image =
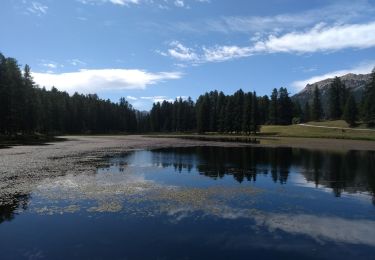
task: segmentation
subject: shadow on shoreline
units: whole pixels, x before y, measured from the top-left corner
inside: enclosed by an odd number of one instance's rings
[[[51,144],[49,143],[66,141],[68,139],[67,138],[51,136],[37,135],[18,135],[14,136],[0,136],[0,149],[4,149],[9,148],[16,146],[27,145],[27,146],[40,145],[49,145]]]

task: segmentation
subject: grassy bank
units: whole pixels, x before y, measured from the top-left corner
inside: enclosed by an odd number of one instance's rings
[[[320,126],[332,127],[347,128],[351,128],[347,122],[343,120],[328,120],[324,121],[320,121],[318,122],[312,121],[305,124]],[[369,129],[365,123],[359,122],[356,126],[351,129]],[[374,129],[373,127],[372,129]]]
[[[375,131],[359,131],[355,129],[324,128],[312,127],[297,125],[281,126],[265,125],[267,126],[262,126],[260,134],[262,136],[269,136],[292,137],[320,138],[341,139],[366,140],[375,141]],[[337,127],[339,126],[330,124],[325,126],[332,127]],[[319,124],[318,122],[314,125],[323,126],[325,125]]]
[[[261,127],[261,131],[257,135],[247,136],[236,134],[207,133],[203,135],[197,134],[177,133],[163,134],[149,134],[149,136],[170,137],[177,137],[198,140],[225,141],[254,142],[254,138],[290,137],[307,138],[316,138],[339,139],[362,140],[375,141],[375,131],[367,130],[356,130],[359,128],[347,129],[339,129],[348,127],[345,122],[340,120],[339,121],[310,122],[307,124],[311,125],[331,127],[339,127],[337,128],[328,128],[312,127],[300,125],[289,125],[285,126],[275,125],[265,125]]]

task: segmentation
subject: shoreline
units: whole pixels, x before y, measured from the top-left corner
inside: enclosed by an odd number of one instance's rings
[[[375,151],[375,142],[348,140],[308,139],[304,138],[283,138],[275,137],[259,144],[254,144],[227,142],[188,140],[179,138],[148,137],[137,135],[130,135],[126,136],[64,136],[66,141],[49,143],[46,145],[39,145],[27,146],[23,145],[0,149],[0,206],[10,205],[20,194],[28,196],[44,181],[58,177],[68,175],[91,174],[95,173],[98,167],[106,165],[109,157],[137,150],[177,147],[210,146],[233,147],[244,147],[248,146],[261,147],[285,147],[318,150],[329,151],[346,152],[351,150],[366,151]]]

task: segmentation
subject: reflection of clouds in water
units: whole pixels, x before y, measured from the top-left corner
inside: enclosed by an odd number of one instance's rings
[[[23,257],[26,259],[32,260],[37,259],[45,259],[45,255],[43,251],[39,249],[35,248],[32,249],[23,253]]]
[[[74,175],[69,175],[46,181],[39,185],[35,194],[41,197],[58,200],[83,200],[87,199],[95,201],[98,206],[88,205],[79,205],[90,212],[117,212],[123,210],[132,210],[136,212],[147,212],[151,215],[166,213],[172,222],[176,223],[197,213],[212,217],[213,216],[221,218],[234,220],[242,218],[254,221],[254,227],[266,227],[270,233],[279,230],[295,235],[306,235],[320,242],[325,240],[341,243],[359,244],[375,246],[375,221],[367,220],[353,220],[335,217],[300,214],[296,215],[288,214],[269,213],[252,208],[252,203],[260,199],[255,196],[262,190],[247,187],[243,188],[238,187],[232,188],[225,187],[195,188],[184,188],[159,184],[145,178],[146,170],[140,173],[139,168],[128,167],[126,172],[120,174],[108,172],[102,174]],[[234,202],[245,195],[246,200],[241,200],[241,208],[232,207]],[[138,202],[150,202],[154,207],[139,207]],[[131,204],[127,204],[126,208],[123,207],[125,200],[137,197]],[[51,207],[54,211],[59,212],[56,208]]]
[[[258,225],[263,225],[267,227],[272,231],[278,229],[282,230],[289,233],[296,234],[307,235],[317,240],[326,239],[338,242],[356,244],[363,244],[371,246],[375,246],[375,221],[365,220],[352,220],[335,217],[329,217],[309,215],[299,214],[301,215],[283,214],[267,214],[263,215],[256,215],[254,218]]]
[[[298,170],[297,170],[289,176],[289,182],[293,183],[293,185],[306,188],[318,189],[320,191],[325,192],[331,194],[333,193],[332,188],[326,187],[322,184],[317,184],[312,181],[307,180],[305,176],[301,173],[304,172],[300,169]],[[369,192],[363,191],[362,192],[357,190],[353,189],[353,192],[342,191],[342,192],[339,197],[344,197],[351,198],[367,203],[372,201],[372,196]],[[350,189],[348,186],[346,189]]]
[[[254,209],[242,209],[232,208],[225,205],[221,208],[218,207],[203,209],[206,214],[211,215],[225,219],[229,219],[233,220],[243,218],[254,220],[257,227],[266,227],[271,233],[280,230],[295,235],[306,235],[321,243],[324,240],[340,243],[361,244],[371,246],[375,246],[375,221],[367,220],[353,220],[336,217],[319,216],[303,214],[294,215],[292,214],[285,214],[269,213]],[[192,211],[191,209],[186,210],[183,208],[170,210],[168,214],[177,218],[174,220],[180,220],[183,218],[187,218]]]
[[[67,175],[52,179],[46,179],[38,186],[34,193],[37,197],[59,200],[83,200],[87,199],[96,201],[104,204],[106,199],[110,201],[107,203],[112,203],[114,199],[119,200],[134,195],[139,195],[156,188],[160,185],[152,181],[146,179],[144,174],[139,170],[135,173],[128,169],[126,172],[120,173],[115,173],[109,172],[98,174]],[[99,208],[105,208],[103,205]]]

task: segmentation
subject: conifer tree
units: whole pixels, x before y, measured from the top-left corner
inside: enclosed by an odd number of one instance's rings
[[[355,100],[352,94],[350,94],[348,98],[344,109],[343,118],[351,127],[354,126],[355,126],[356,122],[358,119],[358,114],[357,105]]]
[[[278,124],[278,90],[275,88],[274,87],[272,94],[271,94],[269,110],[269,123],[272,124]]]
[[[332,83],[329,88],[329,117],[332,119],[337,119],[341,118],[342,113],[341,106],[341,99],[340,94],[342,82],[341,82],[340,78],[336,77],[335,77]]]
[[[370,83],[368,85],[365,90],[364,96],[363,113],[363,118],[367,125],[373,127],[371,126],[375,126],[375,68],[372,70]]]
[[[315,121],[317,121],[321,120],[323,115],[322,108],[320,92],[318,88],[316,87],[315,86],[314,93],[313,102],[312,106],[311,119]]]
[[[310,104],[307,102],[306,101],[304,106],[303,113],[303,122],[307,122],[311,121],[311,113]]]

